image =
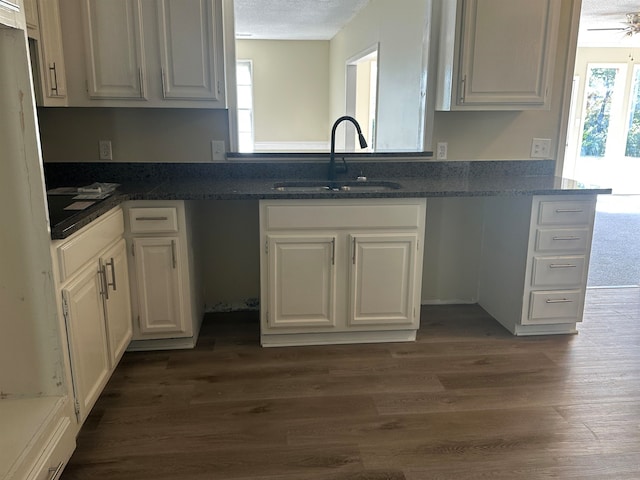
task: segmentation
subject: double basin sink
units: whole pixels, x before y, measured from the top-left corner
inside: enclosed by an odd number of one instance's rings
[[[376,192],[402,189],[400,184],[394,182],[382,181],[338,181],[316,180],[310,180],[308,181],[291,181],[275,183],[273,187],[275,191],[288,192],[310,193],[321,192]]]

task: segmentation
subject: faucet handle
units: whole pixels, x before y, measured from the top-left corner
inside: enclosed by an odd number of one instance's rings
[[[342,173],[346,174],[348,171],[348,165],[345,158],[343,157],[341,158],[342,162],[342,165],[340,166],[336,165],[336,170],[338,173]]]

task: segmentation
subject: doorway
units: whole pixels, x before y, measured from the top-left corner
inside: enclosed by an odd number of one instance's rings
[[[589,288],[619,288],[640,285],[640,41],[613,30],[607,41],[596,42],[583,36],[579,41],[574,72],[572,98],[562,176],[577,180],[586,184],[612,188],[614,194],[600,196],[597,205],[588,283]],[[581,16],[581,33],[584,20]]]
[[[563,176],[580,180],[584,183],[611,187],[616,195],[629,195],[640,194],[640,184],[637,180],[640,175],[640,61],[636,63],[634,57],[624,49],[603,49],[579,48],[574,79],[572,115],[563,172]],[[626,61],[602,61],[606,59],[619,60],[623,54]]]
[[[355,118],[360,125],[368,146],[364,151],[375,152],[376,138],[376,124],[378,89],[378,54],[379,46],[376,44],[348,60],[346,64],[346,114]],[[354,129],[353,134],[348,134],[346,140],[346,151],[356,151],[356,134]]]

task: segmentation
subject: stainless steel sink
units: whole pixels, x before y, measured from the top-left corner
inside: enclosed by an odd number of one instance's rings
[[[400,184],[394,182],[382,181],[339,181],[335,182],[323,181],[312,181],[297,181],[279,182],[274,184],[273,188],[278,191],[287,192],[306,192],[310,193],[321,192],[376,192],[392,190],[396,190],[402,188]]]

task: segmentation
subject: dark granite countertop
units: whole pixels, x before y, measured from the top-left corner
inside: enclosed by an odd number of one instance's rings
[[[90,206],[82,210],[66,210],[65,208],[78,201],[73,199],[73,195],[48,195],[47,197],[52,239],[63,239],[85,226],[129,198],[127,195],[117,192],[105,199],[91,202]]]
[[[120,183],[121,186],[115,194],[80,212],[59,214],[60,205],[49,204],[53,239],[65,238],[120,203],[130,199],[159,200],[234,200],[285,199],[447,197],[589,194],[609,194],[611,189],[588,186],[572,180],[552,176],[548,163],[534,162],[458,162],[447,164],[441,162],[418,166],[411,164],[404,167],[396,163],[385,167],[358,164],[355,169],[367,172],[369,182],[390,181],[399,183],[402,188],[359,191],[276,191],[274,184],[282,181],[324,179],[324,165],[314,167],[295,165],[293,174],[281,166],[254,168],[249,176],[245,165],[235,168],[225,165],[217,169],[209,165],[144,164],[45,164],[48,187],[78,185],[95,181]],[[353,180],[355,175],[341,177],[341,180]]]
[[[611,194],[611,189],[590,188],[568,179],[551,176],[503,176],[505,177],[445,178],[418,178],[414,177],[368,178],[368,182],[386,181],[398,183],[402,188],[396,189],[372,188],[362,192],[355,188],[349,191],[279,191],[274,188],[275,184],[290,181],[291,179],[180,179],[165,181],[146,193],[141,198],[153,200],[165,200],[170,199],[187,200],[282,199],[362,198],[452,197],[516,195]]]

